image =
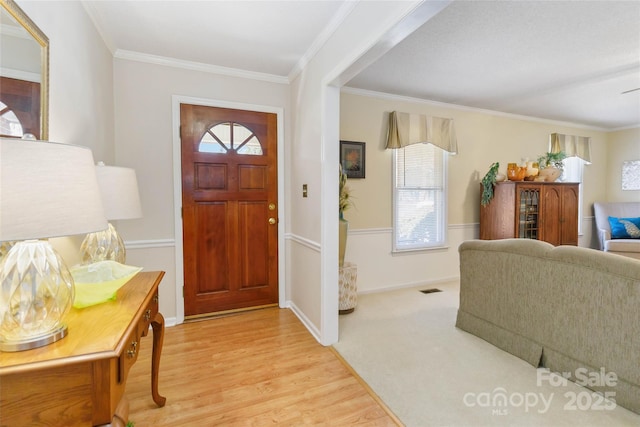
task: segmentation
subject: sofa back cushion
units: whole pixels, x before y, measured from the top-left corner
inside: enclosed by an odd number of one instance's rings
[[[640,202],[618,202],[602,203],[598,202],[594,204],[594,212],[596,224],[598,230],[604,230],[611,234],[611,228],[608,220],[609,216],[620,218],[629,218],[640,217]],[[604,242],[600,240],[601,248],[604,248]],[[602,237],[600,231],[597,236]]]

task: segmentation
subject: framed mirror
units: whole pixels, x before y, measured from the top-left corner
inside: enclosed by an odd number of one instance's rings
[[[0,0],[0,136],[20,138],[30,133],[35,139],[46,140],[48,136],[48,112],[49,42],[47,37],[13,0]]]

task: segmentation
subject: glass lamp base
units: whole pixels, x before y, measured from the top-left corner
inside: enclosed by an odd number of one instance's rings
[[[28,350],[48,345],[61,339],[67,335],[68,329],[65,324],[61,325],[53,331],[41,336],[28,338],[21,340],[14,340],[0,341],[0,351],[5,352],[12,352]]]
[[[66,326],[61,322],[72,306],[75,293],[73,278],[61,258],[47,241],[18,241],[0,261],[0,351],[16,351],[43,346],[63,338],[66,334]]]
[[[125,246],[121,238],[110,222],[107,229],[102,231],[87,234],[81,246],[80,250],[81,264],[85,265],[101,261],[110,260],[125,264],[126,256]]]
[[[0,260],[7,254],[15,243],[14,241],[3,241],[5,242],[0,242]]]

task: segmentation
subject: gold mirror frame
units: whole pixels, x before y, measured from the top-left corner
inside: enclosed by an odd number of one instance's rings
[[[17,4],[12,0],[0,0],[0,4],[34,39],[41,47],[41,57],[40,108],[40,140],[48,140],[48,108],[49,76],[49,42],[48,38]]]

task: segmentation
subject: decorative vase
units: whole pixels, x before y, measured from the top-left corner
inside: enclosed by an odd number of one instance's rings
[[[557,180],[562,174],[562,170],[559,169],[554,167],[546,167],[548,168],[541,169],[538,176],[542,178],[543,177],[545,182],[553,182]]]
[[[349,225],[348,221],[343,218],[342,212],[340,212],[339,223],[339,267],[344,267],[344,260],[346,251],[346,247],[348,230],[348,225]]]
[[[507,169],[507,176],[510,181],[522,181],[525,177],[527,169],[525,165],[524,167],[519,166],[515,163],[509,163]]]

